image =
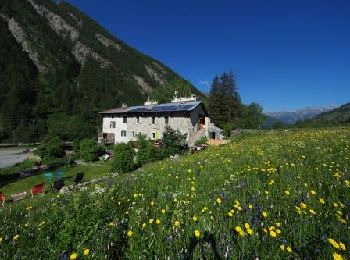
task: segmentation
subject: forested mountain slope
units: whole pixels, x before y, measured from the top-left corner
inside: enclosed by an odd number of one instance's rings
[[[101,110],[119,106],[123,103],[130,105],[140,104],[149,96],[156,99],[160,102],[168,101],[173,95],[175,90],[184,95],[191,93],[204,97],[205,96],[185,80],[163,64],[137,51],[112,35],[94,21],[71,5],[64,2],[57,3],[47,0],[2,0],[0,12],[0,72],[0,142],[37,141],[48,133],[57,134],[67,140],[89,136],[95,136],[100,123],[97,112]]]

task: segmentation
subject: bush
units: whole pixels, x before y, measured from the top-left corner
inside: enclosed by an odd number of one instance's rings
[[[206,144],[208,140],[209,139],[205,136],[201,137],[199,140],[198,139],[195,143],[196,146],[204,144]]]
[[[145,164],[156,160],[156,150],[152,143],[148,140],[146,140],[146,137],[147,136],[139,134],[141,135],[138,135],[137,143],[138,153],[137,151],[136,162],[137,166],[140,167]]]
[[[174,130],[170,128],[168,128],[163,134],[162,142],[163,146],[163,152],[165,157],[172,155],[178,154],[182,154],[188,150],[188,146],[186,140],[187,135],[185,134],[180,134],[182,133],[178,130]]]
[[[125,144],[124,143],[115,145],[113,151],[113,153],[112,170],[115,171],[123,173],[131,171],[135,169],[134,157],[135,153],[132,145],[129,141],[129,143]]]
[[[101,145],[97,144],[94,140],[90,139],[84,139],[80,141],[80,157],[86,162],[92,162],[98,160],[99,156],[103,155],[104,149]]]
[[[42,141],[40,145],[37,150],[37,152],[40,157],[42,162],[46,164],[53,161],[56,158],[60,158],[64,157],[65,152],[62,146],[62,142],[60,138],[57,136],[46,136]]]

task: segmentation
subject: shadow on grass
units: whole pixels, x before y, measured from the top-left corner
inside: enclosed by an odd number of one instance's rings
[[[204,238],[198,239],[194,237],[191,238],[189,246],[187,255],[185,257],[186,260],[189,260],[193,259],[193,255],[196,248],[199,247],[199,248],[201,255],[201,259],[212,259],[220,260],[222,259],[218,251],[215,238],[214,235],[206,231],[205,230],[203,237]],[[207,248],[205,248],[205,246],[209,246],[212,252],[208,252]],[[208,253],[206,256],[206,252]]]

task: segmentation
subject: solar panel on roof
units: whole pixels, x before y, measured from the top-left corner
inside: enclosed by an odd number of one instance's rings
[[[122,108],[114,109],[114,111],[109,111],[112,113],[120,113],[124,112],[133,113],[162,112],[182,112],[189,111],[193,109],[199,104],[202,102],[187,102],[185,103],[173,103],[161,104],[153,106],[137,106],[125,108],[121,109]]]

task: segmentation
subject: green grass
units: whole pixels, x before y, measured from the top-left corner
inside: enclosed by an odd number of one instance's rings
[[[15,166],[8,167],[0,169],[0,177],[3,176],[9,175],[19,171],[27,169],[32,167],[33,166],[34,166],[35,161],[33,160],[28,159],[24,161],[24,162],[16,164]],[[0,179],[0,183],[1,185],[1,181]]]
[[[85,172],[84,179],[86,181],[100,177],[106,175],[110,172],[111,164],[110,162],[98,162],[94,163],[87,163],[87,165],[64,166],[52,171],[53,173],[59,171],[59,170],[64,172],[64,178],[66,186],[74,183],[74,178],[78,172]],[[3,192],[8,198],[11,194],[25,191],[30,192],[32,186],[41,183],[45,183],[44,189],[49,189],[49,185],[46,180],[43,172],[42,174],[26,178],[18,179],[14,182],[8,184],[1,187],[0,191]],[[6,168],[0,172],[0,176],[3,174],[10,174],[19,170],[29,169],[35,163],[32,161],[26,161],[18,166]]]
[[[76,254],[82,259],[84,250],[89,249],[87,259],[179,259],[188,258],[200,259],[203,254],[208,259],[213,259],[216,254],[223,258],[234,259],[326,259],[340,256],[349,260],[350,232],[350,128],[345,128],[315,130],[266,132],[238,139],[225,146],[211,147],[203,152],[184,156],[177,160],[166,160],[150,164],[137,171],[115,177],[102,184],[90,186],[87,190],[77,187],[73,193],[61,196],[44,196],[5,206],[0,213],[0,259],[56,259],[64,251],[68,256]]]

